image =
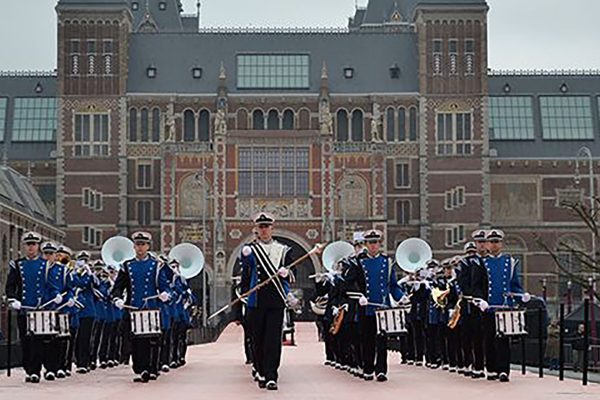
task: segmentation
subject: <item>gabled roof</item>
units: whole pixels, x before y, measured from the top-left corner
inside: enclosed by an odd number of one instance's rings
[[[47,223],[53,222],[52,216],[48,210],[37,192],[30,181],[25,177],[10,167],[0,166],[0,204],[8,206],[26,214],[38,220],[42,220]]]

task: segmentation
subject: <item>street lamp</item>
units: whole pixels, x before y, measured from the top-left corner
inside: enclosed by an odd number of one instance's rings
[[[203,196],[202,205],[202,253],[206,256],[206,203],[208,200],[208,194],[205,177],[206,175],[206,166],[203,159],[201,172],[200,176],[196,174],[196,179],[197,183],[201,186],[202,190],[202,198]],[[204,269],[202,272],[202,321],[203,327],[207,327],[207,320],[208,312],[207,307],[206,272]]]
[[[589,165],[588,166],[589,181],[590,211],[591,218],[595,221],[596,217],[595,212],[595,187],[593,165],[593,156],[591,151],[587,146],[582,146],[578,151],[576,157],[576,162],[575,179],[577,184],[579,180],[579,161],[580,157],[587,157]],[[594,285],[596,280],[595,267],[597,266],[596,261],[596,237],[595,224],[592,233],[592,262],[594,266],[594,271],[588,282],[590,286],[591,322],[592,324],[591,329],[592,337],[595,337],[595,321],[594,304],[595,306],[594,297]]]

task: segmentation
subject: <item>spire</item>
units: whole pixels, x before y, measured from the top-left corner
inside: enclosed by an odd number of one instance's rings
[[[226,72],[223,61],[221,61],[220,70],[219,78],[221,81],[225,81],[227,77]]]
[[[158,26],[151,13],[150,8],[149,0],[146,0],[146,5],[143,17],[137,29],[140,32],[158,32]]]
[[[328,72],[326,62],[324,61],[322,66],[321,77],[322,80],[328,80]]]

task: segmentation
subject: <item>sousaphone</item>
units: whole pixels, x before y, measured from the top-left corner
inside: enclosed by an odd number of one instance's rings
[[[405,271],[411,273],[413,273],[420,269],[425,267],[427,262],[431,260],[433,254],[431,248],[427,242],[419,238],[410,238],[403,241],[398,247],[396,251],[396,261],[399,267]]]
[[[117,269],[120,269],[123,262],[127,260],[135,257],[134,242],[123,236],[115,236],[108,239],[103,245],[101,251],[101,258],[106,266],[111,266]]]
[[[339,241],[329,244],[324,250],[322,256],[323,265],[325,269],[331,272],[335,269],[336,264],[343,259],[348,257],[354,254],[354,247],[350,243],[343,241]]]
[[[181,275],[186,279],[190,279],[198,275],[203,269],[205,262],[205,258],[201,250],[195,245],[188,243],[181,243],[173,248],[169,253],[169,259],[175,259],[179,262]]]

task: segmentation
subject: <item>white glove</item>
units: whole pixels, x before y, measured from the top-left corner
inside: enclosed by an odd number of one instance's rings
[[[16,300],[14,300],[9,303],[10,308],[17,311],[21,309],[22,305],[20,301]]]
[[[57,294],[55,298],[54,299],[54,303],[56,304],[60,304],[63,300],[63,296],[61,294]]]
[[[485,312],[489,307],[488,301],[482,300],[480,301],[479,301],[477,305],[482,312]]]
[[[404,295],[400,300],[401,305],[402,304],[406,304],[410,303],[410,298],[408,296]]]
[[[119,298],[115,300],[114,303],[117,308],[121,310],[124,308],[125,303],[125,301]]]
[[[67,301],[66,306],[70,308],[74,307],[75,303],[75,302],[74,298],[71,298]]]
[[[242,254],[244,257],[248,257],[252,252],[252,248],[249,246],[244,246],[242,250]]]
[[[361,296],[358,301],[360,306],[367,306],[368,304],[368,300],[365,296]]]
[[[333,306],[332,309],[332,314],[334,317],[338,315],[339,313],[339,309],[337,307]]]
[[[527,303],[531,300],[531,295],[527,292],[525,292],[522,296],[522,302]]]
[[[161,292],[158,297],[162,302],[167,302],[169,301],[171,296],[166,292]]]
[[[278,270],[278,274],[280,277],[285,279],[286,278],[289,276],[289,270],[287,268],[283,267],[282,267]]]

